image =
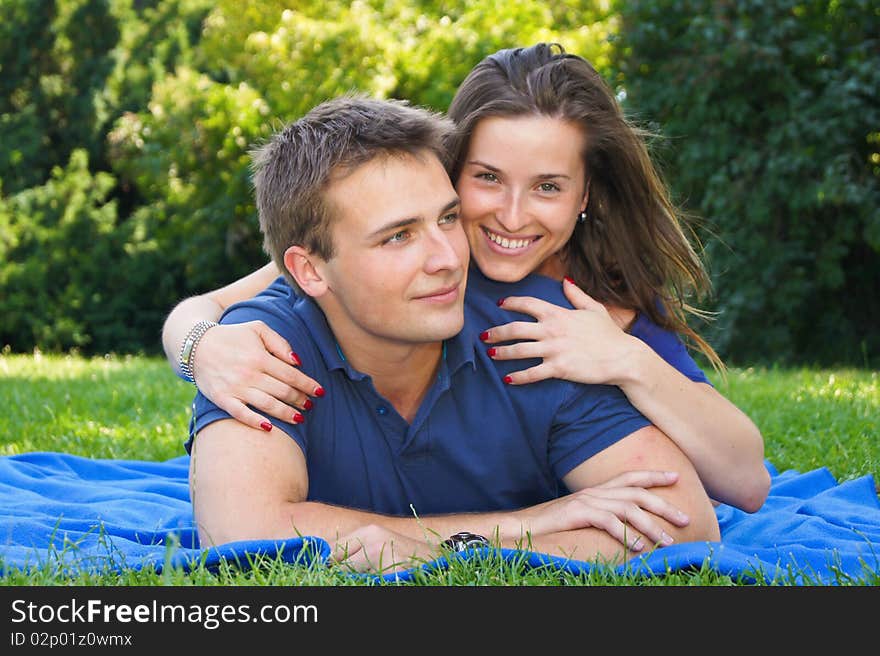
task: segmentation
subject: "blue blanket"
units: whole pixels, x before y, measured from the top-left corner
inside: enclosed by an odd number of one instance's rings
[[[246,568],[256,554],[281,557],[288,562],[305,562],[330,555],[329,545],[321,539],[307,537],[282,541],[252,541],[233,543],[219,548],[201,549],[193,526],[188,486],[188,456],[161,462],[90,459],[61,453],[35,453],[0,458],[0,570],[46,568],[52,571],[99,571],[150,568],[160,572],[166,567],[216,567],[231,560]],[[722,532],[721,542],[677,544],[654,552],[617,568],[653,575],[678,570],[707,567],[745,582],[793,581],[797,583],[833,585],[880,575],[880,504],[871,475],[840,483],[824,467],[807,473],[779,472],[767,461],[772,480],[770,496],[760,512],[748,514],[723,504],[716,509]],[[555,567],[568,572],[586,572],[597,565],[539,554],[502,549],[496,552],[505,558],[516,558],[530,566]],[[380,577],[410,580],[416,570]],[[448,562],[441,558],[423,567],[445,567]]]

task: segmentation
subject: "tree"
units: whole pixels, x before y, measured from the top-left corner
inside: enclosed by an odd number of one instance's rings
[[[738,361],[755,361],[880,362],[880,202],[880,8],[874,3],[858,0],[847,3],[785,0],[775,2],[690,0],[686,1],[621,3],[621,31],[616,44],[620,84],[625,88],[627,107],[637,116],[651,117],[666,138],[660,149],[668,177],[682,203],[705,220],[702,233],[715,286],[718,320],[710,335],[723,354]]]

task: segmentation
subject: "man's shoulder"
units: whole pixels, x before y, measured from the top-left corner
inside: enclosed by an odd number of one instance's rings
[[[565,296],[560,282],[549,277],[532,273],[516,283],[499,282],[486,277],[476,267],[472,266],[469,275],[465,299],[466,319],[496,319],[495,325],[520,320],[536,321],[534,317],[508,311],[498,305],[499,300],[509,296],[531,296],[568,309],[573,307]]]
[[[299,296],[283,279],[279,279],[257,295],[251,298],[234,304],[225,310],[220,320],[220,324],[234,324],[260,320],[288,341],[294,338],[299,338],[298,345],[304,341],[314,342],[318,340],[322,332],[328,330],[322,314],[312,299],[306,296]]]

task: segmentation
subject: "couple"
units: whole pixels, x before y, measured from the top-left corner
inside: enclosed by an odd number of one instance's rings
[[[279,133],[255,154],[255,186],[261,225],[274,264],[217,292],[182,302],[167,319],[163,339],[169,357],[199,378],[190,442],[193,505],[202,544],[317,534],[335,546],[334,557],[356,569],[395,569],[435,556],[444,548],[491,543],[577,558],[618,562],[658,545],[720,537],[709,497],[755,511],[769,489],[761,438],[749,419],[713,389],[674,333],[687,334],[714,355],[684,323],[673,295],[705,279],[636,131],[627,124],[604,82],[586,61],[543,44],[499,52],[480,63],[462,84],[446,119],[404,104],[349,97],[325,103]],[[216,319],[221,309],[266,287],[280,269],[286,279],[227,311],[219,327],[195,319]],[[253,341],[267,345],[245,372]],[[603,303],[581,293],[571,277]]]

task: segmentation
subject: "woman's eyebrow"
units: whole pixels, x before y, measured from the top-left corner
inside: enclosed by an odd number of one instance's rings
[[[501,169],[480,160],[469,160],[466,165],[473,165],[481,167],[496,173],[500,173]],[[552,179],[554,178],[571,179],[571,176],[561,173],[542,173],[534,176],[537,179]]]

